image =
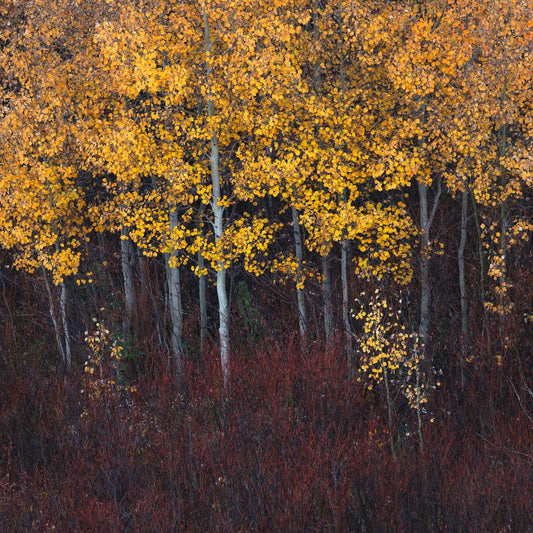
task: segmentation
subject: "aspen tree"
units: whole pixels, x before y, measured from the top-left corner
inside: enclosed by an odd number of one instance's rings
[[[226,282],[226,267],[223,258],[218,263],[216,269],[216,284],[218,300],[219,320],[219,331],[221,364],[225,388],[227,388],[230,370],[230,366],[229,309]],[[219,167],[219,143],[217,131],[213,129],[210,140],[211,150],[210,154],[211,172],[212,197],[211,206],[214,218],[213,222],[215,238],[215,245],[219,244],[224,232],[224,210]],[[205,48],[205,54],[207,97],[207,112],[210,119],[215,118],[215,108],[212,83],[213,69],[210,59],[213,49],[214,40],[212,40],[207,2],[204,2],[203,13]]]
[[[416,144],[410,157],[416,170],[411,174],[416,180],[419,202],[419,238],[420,318],[418,331],[422,351],[426,350],[429,341],[431,292],[430,261],[432,251],[430,233],[442,191],[442,176],[447,162],[439,157],[439,145],[443,140],[440,112],[441,100],[451,93],[452,81],[458,66],[465,63],[467,59],[465,54],[454,48],[458,36],[450,39],[445,30],[454,30],[453,24],[449,27],[448,22],[453,23],[453,10],[436,1],[423,6],[412,6],[408,17],[402,22],[399,45],[391,57],[389,68],[390,79],[398,93],[397,97],[406,101],[405,108],[408,114],[396,117],[399,123],[410,123]],[[431,201],[430,192],[436,182],[437,189]]]
[[[331,344],[333,330],[332,288],[331,272],[330,269],[330,251],[328,248],[321,258],[322,284],[323,312],[324,327],[326,342],[328,348]],[[319,49],[318,43],[321,41],[321,34],[319,22],[320,14],[319,2],[315,0],[312,7],[313,37],[314,45],[317,50]],[[314,65],[314,91],[318,96],[322,90],[321,69],[321,64],[319,58],[315,56]]]
[[[341,242],[344,309],[343,314],[347,333],[351,338],[349,321],[346,254],[349,240],[359,241],[358,274],[382,277],[386,272],[404,283],[410,279],[408,247],[396,245],[403,239],[409,240],[410,231],[404,232],[409,224],[402,202],[390,202],[384,193],[401,189],[409,181],[400,175],[401,164],[393,165],[394,150],[387,151],[387,139],[380,137],[380,132],[389,130],[392,118],[388,107],[387,80],[374,72],[371,46],[381,47],[385,33],[374,25],[372,14],[349,2],[345,14],[342,3],[332,1],[324,8],[320,22],[320,31],[326,36],[324,48],[318,52],[324,73],[322,89],[323,99],[308,99],[306,115],[317,124],[316,142],[303,139],[302,145],[311,145],[307,153],[311,168],[320,169],[316,179],[321,187],[307,194],[303,218],[309,235],[309,247],[322,254],[335,242]],[[383,197],[383,201],[369,201],[370,195]],[[384,164],[385,156],[390,159],[389,168]]]
[[[488,271],[492,293],[486,302],[487,309],[497,314],[499,322],[501,349],[504,354],[508,348],[504,332],[505,315],[513,308],[508,299],[508,292],[511,287],[507,278],[508,254],[512,246],[517,248],[528,240],[532,227],[529,220],[513,213],[526,191],[531,189],[531,159],[532,155],[531,130],[532,121],[531,92],[532,83],[531,60],[531,10],[528,2],[515,0],[478,6],[475,12],[478,59],[476,73],[477,85],[472,77],[469,81],[471,89],[481,110],[481,118],[486,124],[483,146],[478,155],[482,171],[472,182],[474,196],[485,215],[481,234],[490,260]]]
[[[232,186],[240,187],[234,156],[234,141],[247,134],[253,123],[242,119],[252,116],[255,98],[242,91],[251,76],[255,83],[260,84],[263,56],[255,57],[255,28],[248,24],[254,14],[248,7],[237,2],[229,6],[210,1],[171,7],[154,2],[147,2],[140,8],[132,5],[117,7],[112,15],[100,24],[95,38],[101,76],[99,90],[102,104],[99,115],[92,125],[97,148],[91,159],[113,177],[107,181],[115,195],[114,181],[121,183],[126,192],[111,202],[109,213],[119,200],[125,204],[119,219],[127,222],[131,238],[149,254],[167,253],[171,270],[198,258],[198,263],[190,265],[201,280],[201,344],[205,344],[205,278],[210,271],[215,274],[218,298],[221,363],[225,384],[229,378],[229,306],[226,283],[226,270],[232,262],[242,257],[247,270],[259,274],[264,267],[256,257],[264,255],[276,227],[268,225],[263,217],[245,212],[241,218],[230,219],[228,207],[235,204]],[[255,198],[244,195],[240,201],[253,203]],[[183,328],[175,322],[173,336]],[[178,279],[176,271],[169,270],[174,282]],[[247,177],[241,188],[254,181]],[[146,187],[146,179],[152,183],[152,188]],[[182,313],[171,313],[178,320]],[[176,351],[179,343],[173,342]]]
[[[295,248],[297,264],[296,271],[296,275],[298,280],[296,285],[297,295],[299,326],[301,342],[305,350],[307,331],[307,317],[305,299],[305,293],[303,287],[303,258],[304,252],[302,231],[300,223],[298,210],[293,206],[291,209]]]
[[[93,56],[94,83],[86,107],[84,136],[88,162],[92,171],[109,176],[104,179],[104,186],[112,193],[110,203],[100,206],[101,229],[119,230],[122,235],[122,247],[130,247],[129,238],[133,239],[148,257],[163,253],[165,257],[170,316],[170,349],[174,358],[178,383],[183,386],[183,350],[182,346],[183,314],[181,299],[179,247],[183,245],[182,226],[178,224],[178,209],[188,203],[187,167],[181,163],[183,150],[175,144],[180,132],[169,138],[164,128],[168,127],[167,109],[159,103],[156,94],[162,94],[167,107],[184,99],[182,86],[174,87],[172,77],[181,66],[173,64],[157,66],[160,55],[166,53],[168,29],[158,23],[159,9],[155,4],[142,10],[127,5],[117,6],[108,12],[108,18],[100,22],[95,33]],[[127,315],[134,302],[129,261],[122,261]],[[148,97],[138,99],[143,90]]]
[[[352,327],[350,318],[349,303],[348,264],[349,241],[344,237],[341,242],[341,272],[342,294],[342,314],[344,327],[345,341],[345,352],[351,367],[353,354],[352,339]],[[341,102],[344,103],[344,99],[346,87],[345,60],[345,40],[343,0],[339,0],[337,13],[338,29],[339,51],[339,75]],[[342,191],[342,200],[347,201],[347,190]]]
[[[461,42],[457,44],[457,55],[470,55],[467,62],[459,61],[453,85],[455,93],[442,100],[443,115],[452,118],[453,124],[445,124],[447,135],[442,144],[441,157],[447,157],[453,163],[444,174],[447,186],[454,193],[461,192],[461,235],[458,256],[461,305],[461,330],[464,338],[467,333],[467,299],[464,275],[464,249],[467,237],[466,219],[468,195],[470,195],[478,241],[481,300],[484,307],[498,314],[502,352],[506,350],[503,332],[504,310],[510,309],[505,303],[506,294],[510,287],[506,279],[506,255],[510,242],[515,246],[526,241],[532,227],[526,220],[509,216],[507,211],[509,206],[518,202],[528,187],[527,161],[531,154],[530,136],[525,131],[531,106],[525,102],[531,90],[531,73],[525,65],[528,61],[527,30],[531,15],[522,1],[503,3],[465,5],[455,13],[456,25],[461,28]],[[493,285],[492,301],[486,298],[485,285],[485,258],[487,254],[491,259],[488,273]],[[463,364],[466,356],[466,349],[463,338],[461,351]],[[508,226],[513,228],[512,235],[507,235]],[[446,27],[450,28],[452,21],[448,21]]]
[[[24,7],[24,16],[7,32],[5,44],[0,53],[0,62],[3,70],[10,73],[4,98],[5,105],[0,120],[0,134],[2,141],[0,192],[0,239],[4,246],[15,249],[15,266],[32,272],[37,269],[42,271],[50,302],[50,312],[60,352],[67,368],[71,366],[72,354],[68,320],[66,279],[77,274],[82,253],[82,244],[90,230],[84,194],[77,182],[80,154],[77,148],[72,116],[75,108],[79,73],[76,60],[80,55],[87,37],[86,26],[75,17],[82,8],[65,0],[51,5],[39,1],[27,2]],[[59,311],[55,310],[55,294],[49,280],[50,274],[53,286],[59,286]]]

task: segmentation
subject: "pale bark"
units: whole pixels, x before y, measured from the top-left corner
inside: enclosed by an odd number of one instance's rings
[[[333,325],[332,296],[332,286],[330,266],[329,255],[322,256],[322,275],[323,277],[322,284],[323,302],[324,326],[327,346],[330,346],[332,341]]]
[[[64,335],[65,353],[65,360],[67,369],[70,369],[72,365],[72,360],[71,345],[67,314],[66,305],[67,307],[67,291],[65,281],[61,281],[60,308],[60,313],[63,331]]]
[[[322,287],[324,328],[327,346],[331,345],[333,325],[331,283],[331,276],[330,269],[329,254],[322,256]],[[313,33],[315,43],[319,43],[320,37],[319,24],[318,20],[319,14],[319,2],[314,0],[313,5],[313,24],[314,28]],[[314,67],[314,88],[316,93],[319,94],[321,90],[321,68],[320,61],[316,61]]]
[[[184,357],[182,344],[183,324],[183,313],[181,295],[180,275],[178,266],[170,263],[174,263],[178,257],[177,250],[173,250],[166,255],[167,280],[169,303],[171,322],[171,347],[175,363],[178,385],[183,385],[184,374],[183,361]],[[178,220],[177,210],[171,207],[169,215],[169,228],[171,234],[177,226]]]
[[[140,287],[143,297],[148,290],[148,284],[146,272],[146,260],[142,252],[139,247],[135,247],[135,251],[136,257],[139,267],[139,277]]]
[[[205,275],[201,275],[199,278],[199,296],[200,318],[200,351],[203,353],[206,347],[207,333],[207,281]],[[202,252],[198,251],[198,265],[200,270],[205,269],[205,261]]]
[[[506,217],[506,201],[502,199],[500,207],[500,248],[499,252],[501,257],[503,270],[500,275],[499,283],[500,287],[499,296],[499,332],[501,347],[503,353],[507,353],[507,343],[504,337],[505,299],[505,283],[507,256],[506,243],[507,224]],[[502,162],[506,152],[508,129],[507,124],[503,123],[500,128],[499,165],[500,163],[500,184],[502,191],[506,189],[506,169]],[[503,115],[505,103],[507,95],[508,81],[507,71],[505,71],[504,80],[501,97],[500,106],[502,115]]]
[[[420,287],[421,291],[420,302],[420,320],[418,333],[422,351],[425,356],[429,338],[430,316],[431,286],[429,276],[430,257],[431,253],[430,246],[430,231],[436,211],[442,190],[441,180],[439,175],[438,180],[438,190],[434,198],[431,210],[429,214],[428,195],[429,186],[424,181],[420,180],[417,182],[419,195],[420,241],[420,256],[419,260],[420,268]],[[425,123],[426,104],[425,103],[420,106],[420,113],[422,118],[422,122]],[[419,147],[424,144],[425,140],[423,137],[419,139]]]
[[[147,301],[154,297],[150,295],[150,291],[147,273],[147,265],[146,260],[142,252],[137,245],[135,247],[135,254],[138,265],[139,285],[139,299],[141,303],[139,304],[139,308],[142,308],[142,305],[146,305]]]
[[[471,201],[475,224],[477,237],[478,249],[479,269],[480,291],[480,295],[483,317],[484,322],[486,319],[486,308],[485,285],[485,258],[483,250],[483,244],[481,234],[481,229],[475,196],[471,192]]]
[[[427,196],[428,188],[423,182],[418,182],[419,197],[420,203],[419,211],[421,231],[420,240],[420,286],[421,290],[420,311],[419,337],[424,351],[427,346],[428,341],[430,298],[429,269],[429,244],[428,211],[428,201]]]
[[[342,291],[342,310],[345,334],[345,348],[350,366],[353,354],[353,338],[351,326],[349,307],[349,297],[348,274],[347,264],[348,260],[348,241],[343,238],[341,245],[341,269]]]
[[[121,247],[121,262],[124,285],[125,309],[125,313],[123,325],[124,331],[130,334],[132,327],[132,323],[136,314],[137,305],[135,292],[133,268],[134,252],[132,243],[129,237],[129,229],[123,226],[121,229],[121,237],[120,241]]]
[[[225,390],[229,382],[230,372],[229,313],[229,308],[226,283],[226,269],[224,261],[220,261],[217,266],[216,275],[216,282],[219,312],[219,331],[221,364]],[[222,197],[221,188],[221,181],[219,171],[219,153],[217,132],[213,131],[211,138],[211,152],[210,157],[211,167],[212,197],[213,221],[215,237],[215,243],[218,244],[223,234],[224,226],[224,207],[218,204]],[[210,91],[211,76],[213,72],[208,58],[212,48],[208,15],[204,5],[204,29],[207,76],[207,83]],[[215,114],[214,101],[210,93],[207,101],[208,115],[212,118]]]
[[[466,357],[466,343],[468,332],[467,299],[466,290],[464,253],[466,245],[467,237],[468,191],[466,183],[461,195],[462,201],[460,238],[458,253],[459,287],[460,285],[461,319],[461,382],[464,387],[464,368]]]
[[[199,297],[200,323],[200,350],[202,354],[205,350],[206,346],[208,326],[207,311],[207,278],[205,275],[201,274],[198,281]],[[205,268],[205,260],[201,249],[199,250],[197,255],[198,261],[198,267],[201,273]],[[200,221],[203,217],[205,212],[205,204],[201,205],[199,216],[200,216]],[[200,229],[200,224],[198,224],[198,229]]]
[[[298,212],[296,208],[292,206],[292,212],[295,248],[297,263],[297,277],[300,278],[303,268],[303,243],[301,227],[300,226]],[[307,328],[307,319],[305,303],[305,294],[302,288],[297,287],[297,296],[299,320],[299,327],[302,346],[306,346]]]
[[[42,270],[50,306],[49,311],[54,329],[58,350],[64,365],[67,369],[71,368],[72,361],[70,337],[67,318],[66,307],[67,293],[65,283],[61,283],[60,305],[59,316],[60,314],[61,328],[57,316],[56,307],[51,285],[44,267]]]
[[[59,350],[66,368],[70,369],[72,360],[70,342],[70,338],[66,313],[66,304],[67,294],[65,282],[61,281],[60,311],[60,317],[63,330],[63,340],[62,338],[55,314],[55,309],[53,297],[50,285],[46,275],[45,269],[43,267],[43,273],[50,301],[50,312],[56,334],[56,340],[58,344]],[[47,178],[46,183],[48,191],[48,199],[50,208],[52,212],[55,206],[52,188]],[[51,220],[51,226],[53,233],[59,237],[59,233],[56,226],[56,219]],[[56,239],[55,244],[56,251],[59,255],[60,249],[59,239]]]
[[[418,181],[418,187],[420,204],[419,211],[421,232],[420,237],[420,284],[421,290],[420,311],[419,338],[425,355],[428,344],[430,318],[431,286],[429,276],[430,254],[430,241],[429,234],[437,207],[441,192],[441,182],[439,177],[438,186],[438,191],[433,201],[432,209],[430,215],[428,208],[428,193],[429,187],[422,181]]]
[[[61,338],[61,333],[57,319],[56,315],[54,299],[53,296],[50,283],[48,280],[46,272],[43,267],[43,277],[44,279],[50,306],[49,308],[49,312],[52,322],[54,329],[56,340],[56,342],[62,361],[66,362],[65,351]]]
[[[341,245],[341,271],[342,293],[342,312],[345,336],[345,349],[349,364],[351,367],[353,354],[353,337],[350,318],[349,299],[348,270],[348,251],[349,243],[347,239],[343,238]],[[343,6],[343,1],[339,0],[338,5],[338,19],[340,52],[340,59],[339,72],[341,87],[341,94],[344,103],[345,81],[344,50]],[[346,188],[342,196],[342,201],[347,203],[348,197]]]
[[[220,348],[221,364],[224,381],[224,387],[227,388],[229,382],[230,372],[230,353],[229,330],[229,308],[226,285],[226,269],[223,267],[219,267],[217,271],[217,292],[219,307],[219,328]]]

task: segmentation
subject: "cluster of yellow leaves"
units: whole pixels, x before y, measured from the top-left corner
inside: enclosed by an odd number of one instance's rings
[[[309,251],[326,256],[337,242],[355,241],[355,273],[407,284],[412,278],[411,251],[416,225],[399,199],[416,180],[428,185],[439,175],[452,193],[466,189],[493,222],[499,208],[521,200],[532,183],[531,15],[526,0],[496,0],[492,2],[381,2],[280,0],[181,2],[144,1],[31,0],[22,18],[14,2],[0,12],[0,30],[4,45],[0,53],[0,72],[6,88],[1,110],[0,242],[17,251],[16,266],[52,270],[56,284],[79,270],[83,244],[92,231],[120,231],[123,227],[146,255],[170,254],[173,266],[189,263],[199,275],[206,275],[190,259],[200,251],[213,269],[241,260],[248,271],[260,274],[269,269],[295,280],[299,289],[313,271],[287,251],[271,258],[272,243],[283,234],[291,208],[297,208]],[[505,226],[486,234],[491,256],[497,258],[514,244],[525,242],[532,226],[522,219],[505,217]],[[222,192],[213,198],[211,144],[216,135]],[[216,243],[210,228],[214,209],[222,206],[225,217],[223,234]],[[495,258],[489,274],[496,282],[505,276],[505,265]],[[204,44],[204,8],[213,34],[208,51]],[[178,210],[179,224],[170,230],[169,210]]]
[[[359,348],[361,356],[360,376],[359,380],[365,379],[368,390],[372,390],[375,384],[383,384],[388,388],[396,385],[408,401],[411,408],[419,409],[420,405],[427,402],[427,390],[422,370],[423,352],[420,348],[417,334],[407,334],[405,325],[401,323],[401,311],[392,309],[378,289],[367,300],[366,304],[357,299],[361,309],[353,316],[362,322],[363,335],[359,341]],[[437,380],[436,386],[441,385]],[[401,297],[398,302],[402,302]]]
[[[276,233],[282,226],[278,223],[272,223],[268,219],[249,215],[245,213],[242,217],[226,227],[222,236],[216,243],[203,239],[198,235],[193,251],[202,250],[206,260],[210,262],[214,270],[221,263],[228,265],[235,261],[241,259],[244,267],[248,272],[258,275],[264,272],[269,266],[267,253],[270,245],[273,241]]]
[[[80,262],[82,245],[92,224],[88,216],[84,190],[78,183],[81,156],[76,143],[74,122],[75,96],[79,87],[76,66],[79,38],[87,28],[85,19],[76,22],[76,16],[81,7],[73,7],[68,0],[61,0],[52,4],[37,0],[24,4],[24,17],[14,4],[4,15],[8,18],[4,43],[0,51],[0,71],[4,87],[0,121],[0,243],[15,250],[15,266],[31,270],[42,268],[51,271],[56,285],[66,277],[77,274]],[[69,32],[70,26],[77,29]]]
[[[123,354],[123,347],[117,339],[111,340],[109,331],[104,324],[95,318],[93,333],[85,332],[85,341],[89,349],[88,356],[84,364],[83,392],[88,403],[104,401],[114,395],[126,392],[135,392],[135,387],[130,386],[120,383],[120,365]]]

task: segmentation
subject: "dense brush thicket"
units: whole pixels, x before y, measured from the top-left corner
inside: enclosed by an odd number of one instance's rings
[[[388,405],[383,383],[369,391],[355,360],[350,367],[340,338],[327,348],[317,340],[303,354],[298,337],[289,331],[297,325],[290,305],[263,294],[264,288],[253,287],[253,303],[265,314],[243,318],[244,301],[234,301],[232,379],[225,391],[217,352],[209,347],[201,356],[195,347],[189,347],[185,369],[187,389],[178,392],[169,352],[160,349],[152,327],[139,328],[135,342],[128,343],[113,331],[121,331],[120,312],[101,329],[104,342],[97,341],[98,326],[94,324],[88,343],[78,338],[74,368],[65,374],[59,361],[41,284],[29,276],[3,271],[0,409],[1,453],[0,522],[4,531],[526,531],[533,526],[531,511],[533,444],[530,431],[533,403],[529,345],[521,324],[509,324],[509,331],[522,336],[522,356],[502,361],[490,344],[498,329],[477,319],[471,354],[462,386],[456,346],[450,344],[444,312],[434,362],[442,372],[439,385],[423,405],[420,436],[416,409],[411,409],[398,387],[391,386],[392,421],[388,417]],[[81,303],[72,322],[92,322]],[[147,307],[140,323],[151,324],[153,310]],[[123,348],[119,362],[112,357],[118,341]],[[190,315],[186,331],[195,331],[194,319]],[[245,320],[255,320],[253,334]]]

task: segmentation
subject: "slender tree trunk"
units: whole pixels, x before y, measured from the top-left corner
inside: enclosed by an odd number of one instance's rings
[[[429,234],[442,190],[440,176],[438,179],[438,191],[434,198],[431,213],[429,213],[428,196],[429,187],[424,181],[418,180],[420,231],[420,285],[421,291],[420,308],[420,320],[418,333],[422,351],[422,355],[425,357],[429,338],[431,289],[429,276],[430,256],[430,241]],[[420,108],[420,113],[423,123],[425,123],[426,104],[424,102]],[[419,139],[419,147],[424,144],[425,140],[423,137]]]
[[[345,334],[345,346],[346,354],[349,364],[351,367],[353,354],[353,343],[349,307],[349,297],[348,274],[347,261],[348,263],[348,241],[343,238],[341,245],[341,269],[342,291],[342,310]]]
[[[434,198],[431,213],[429,215],[428,202],[428,193],[429,187],[421,181],[418,181],[418,186],[420,206],[419,211],[421,231],[420,240],[420,285],[421,289],[420,312],[419,336],[423,352],[425,356],[428,343],[430,320],[431,287],[429,276],[430,254],[430,241],[429,234],[440,196],[442,190],[440,178],[438,184],[438,191]]]
[[[206,347],[207,331],[207,281],[206,276],[202,274],[199,278],[199,296],[200,318],[200,351],[203,353]],[[205,267],[205,261],[202,252],[198,251],[198,265],[201,272]]]
[[[56,334],[56,340],[64,363],[69,371],[70,370],[72,361],[70,339],[66,309],[67,291],[64,281],[61,282],[60,308],[60,317],[63,330],[63,341],[62,341],[60,332],[55,315],[55,306],[51,288],[44,267],[43,273],[50,301],[50,312]],[[50,208],[52,212],[55,206],[54,197],[50,183],[46,178],[46,183],[48,191],[48,199]],[[53,233],[59,237],[59,233],[56,226],[56,219],[51,220],[51,226]],[[60,249],[59,241],[57,238],[55,244],[56,251],[59,255]]]
[[[506,210],[506,201],[502,200],[500,207],[500,240],[499,251],[502,263],[501,266],[502,270],[499,281],[499,334],[502,353],[506,355],[507,349],[507,342],[504,331],[505,309],[505,302],[506,288],[505,284],[507,257],[506,235],[507,231]],[[506,169],[502,162],[506,152],[508,131],[507,124],[503,123],[500,128],[499,165],[500,163],[500,186],[503,192],[506,187]],[[505,103],[507,97],[508,79],[507,70],[504,76],[504,80],[500,104],[501,113],[503,115]]]
[[[2,284],[2,295],[11,328],[11,333],[13,341],[13,345],[16,351],[18,350],[17,343],[17,336],[14,323],[13,316],[5,291],[6,287],[4,279],[5,276],[0,272],[0,277]],[[3,352],[4,354],[8,354],[4,349]]]
[[[219,312],[219,328],[220,350],[221,364],[224,382],[224,388],[227,389],[229,383],[230,371],[230,353],[229,330],[229,306],[227,294],[226,279],[226,270],[223,260],[217,265],[216,278],[216,282]],[[223,234],[223,208],[218,205],[218,201],[221,197],[220,186],[220,181],[218,171],[218,146],[216,136],[213,136],[211,145],[212,151],[211,155],[212,167],[213,195],[214,226],[215,230],[215,242],[218,244]]]
[[[305,303],[305,295],[304,290],[300,286],[303,267],[303,242],[302,233],[299,221],[298,210],[294,207],[292,207],[292,213],[294,234],[296,257],[298,265],[297,268],[297,296],[299,319],[299,327],[302,346],[305,352],[307,332],[307,319]]]
[[[137,306],[134,282],[133,265],[134,255],[133,246],[129,236],[129,229],[123,226],[121,229],[120,241],[121,247],[121,262],[124,285],[125,305],[126,306],[123,327],[124,331],[128,334],[132,334],[132,326],[136,313]]]
[[[332,307],[331,280],[329,254],[322,256],[322,284],[323,310],[324,328],[327,347],[331,345],[333,325]],[[313,34],[316,45],[320,42],[319,9],[319,2],[314,0],[312,13],[313,25]],[[316,94],[319,95],[321,91],[321,68],[320,61],[316,60],[314,67],[314,89]]]
[[[480,292],[480,297],[484,323],[486,320],[486,307],[485,284],[485,259],[483,251],[483,246],[481,234],[481,230],[479,216],[476,202],[474,194],[471,192],[471,201],[476,229],[478,250],[479,268]]]
[[[219,310],[219,332],[221,364],[225,390],[228,386],[230,374],[230,353],[229,330],[229,307],[226,283],[226,269],[224,261],[220,261],[217,266],[216,281]],[[218,204],[222,197],[219,169],[219,153],[217,132],[213,132],[211,138],[211,151],[210,160],[211,164],[212,198],[212,205],[214,220],[215,243],[218,244],[223,235],[224,225],[224,207]],[[212,73],[212,69],[209,58],[212,48],[212,43],[210,35],[210,29],[207,11],[204,4],[204,31],[206,58],[207,80],[209,91]],[[214,102],[210,92],[207,103],[209,117],[215,116]]]
[[[43,268],[43,275],[50,305],[49,312],[53,325],[56,339],[56,343],[62,360],[65,364],[66,359],[65,352],[61,338],[61,333],[57,319],[56,315],[54,299],[53,296],[50,283],[48,280],[46,273]]]
[[[216,277],[216,282],[219,312],[219,332],[221,364],[223,375],[225,389],[227,389],[230,375],[229,311],[229,307],[226,283],[226,268],[224,262],[220,261],[217,266]],[[218,144],[217,136],[213,135],[211,141],[211,171],[213,190],[213,197],[212,202],[214,217],[215,242],[218,244],[223,234],[223,218],[224,208],[217,203],[221,197],[221,188],[218,163],[219,159]]]
[[[428,335],[430,316],[429,312],[430,308],[430,296],[429,269],[429,239],[428,216],[428,201],[427,196],[428,188],[423,182],[418,182],[420,206],[419,211],[421,229],[420,242],[420,286],[421,290],[420,311],[419,335],[424,354],[428,343]]]
[[[343,238],[341,245],[341,271],[342,293],[342,312],[345,336],[345,349],[348,360],[349,367],[351,368],[353,355],[353,339],[350,316],[349,301],[348,268],[348,253],[349,243],[347,239]],[[345,84],[344,47],[343,3],[343,0],[338,0],[338,24],[340,52],[339,74],[341,87],[342,102],[344,103]],[[342,199],[345,204],[348,200],[348,192],[346,188],[342,195]],[[339,202],[341,197],[339,194]]]
[[[183,387],[184,377],[184,358],[182,342],[183,324],[183,313],[181,295],[180,275],[178,265],[173,263],[177,260],[178,252],[174,250],[166,255],[167,280],[171,323],[171,342],[172,352],[175,362],[178,385]],[[171,207],[169,215],[170,223],[169,227],[171,235],[178,223],[178,214],[176,209]]]
[[[200,352],[203,354],[205,350],[206,346],[208,326],[207,309],[207,278],[204,274],[200,274],[198,282],[199,296],[200,324]],[[197,258],[198,262],[198,267],[201,273],[205,270],[205,260],[201,249],[200,251],[199,249]],[[202,204],[200,208],[199,219],[201,220],[205,213],[205,204]],[[198,224],[198,230],[200,230],[200,224]]]
[[[322,273],[323,277],[322,286],[324,313],[324,325],[327,347],[331,346],[333,326],[332,296],[332,287],[329,254],[322,257]]]
[[[147,264],[146,259],[143,254],[141,250],[136,245],[135,250],[136,259],[138,264],[139,280],[139,299],[141,303],[139,305],[139,309],[146,305],[151,298],[149,285],[147,271]]]
[[[136,245],[135,249],[135,253],[139,268],[140,289],[141,289],[143,299],[146,295],[145,294],[148,290],[148,284],[146,272],[146,260],[141,250]]]
[[[49,309],[49,313],[53,324],[57,347],[63,363],[68,370],[71,366],[71,359],[70,340],[66,342],[66,333],[68,333],[68,326],[67,328],[67,332],[61,330],[57,316],[56,307],[51,285],[46,272],[44,268],[42,270],[50,306]],[[60,310],[61,322],[63,327],[67,324],[66,317],[66,287],[63,291],[64,283],[62,283],[62,287],[60,303]]]
[[[65,353],[66,367],[70,370],[72,363],[71,343],[68,323],[67,314],[67,290],[66,285],[64,281],[61,282],[60,307],[60,313],[63,331],[64,333]]]
[[[465,268],[464,253],[466,245],[467,235],[468,190],[466,182],[462,194],[461,226],[460,235],[460,242],[458,252],[458,263],[461,309],[461,383],[464,388],[465,380],[464,371],[466,356],[466,346],[468,331],[467,301],[465,277]]]
[[[221,364],[224,381],[224,386],[226,389],[229,383],[230,371],[230,353],[229,330],[229,307],[226,286],[226,269],[220,265],[217,271],[217,293],[219,305],[219,331],[221,358]]]

